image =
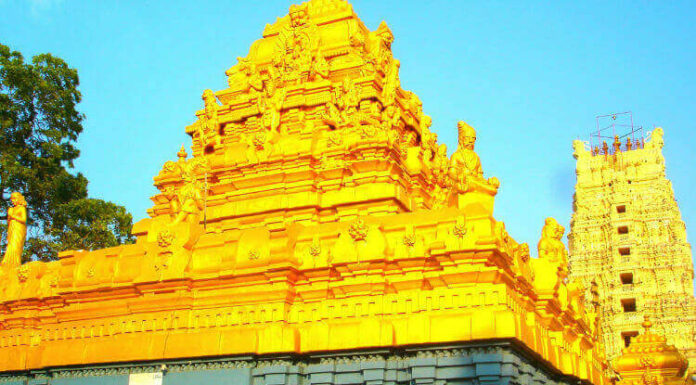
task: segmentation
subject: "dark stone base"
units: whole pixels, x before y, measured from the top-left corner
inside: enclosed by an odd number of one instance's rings
[[[129,385],[129,374],[163,372],[162,385],[351,385],[355,384],[376,385],[438,385],[517,384],[521,385],[582,384],[577,378],[563,375],[544,362],[535,357],[514,341],[486,341],[458,345],[413,347],[304,355],[210,358],[140,363],[126,363],[69,368],[57,368],[28,372],[0,373],[0,384],[5,385]]]

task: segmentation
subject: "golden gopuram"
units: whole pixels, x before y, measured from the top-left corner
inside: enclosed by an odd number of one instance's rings
[[[537,258],[530,258],[529,245],[515,241],[492,213],[500,182],[485,176],[475,148],[476,130],[464,122],[458,123],[459,146],[450,158],[444,144],[439,144],[418,96],[400,87],[399,61],[392,56],[393,33],[384,22],[372,32],[358,19],[350,4],[341,0],[314,0],[290,7],[289,14],[266,26],[248,54],[226,71],[230,87],[219,91],[204,90],[196,121],[185,129],[193,141],[190,158],[183,147],[153,180],[158,190],[148,217],[134,225],[135,244],[94,251],[71,250],[58,254],[58,261],[20,264],[4,260],[0,272],[0,382],[12,384],[372,384],[609,384],[608,366],[599,337],[599,305],[584,306],[582,282],[568,279],[568,253],[561,240],[565,229],[550,217],[541,226]]]
[[[690,245],[686,239],[686,229],[674,196],[672,186],[665,173],[665,160],[662,153],[664,129],[656,127],[646,141],[629,139],[623,144],[616,137],[611,146],[604,142],[603,147],[588,149],[582,141],[574,141],[577,178],[569,242],[570,258],[570,276],[579,280],[589,289],[594,282],[599,297],[601,317],[601,329],[608,359],[614,359],[639,333],[645,315],[653,316],[654,330],[667,337],[668,343],[675,346],[689,359],[689,368],[696,368],[696,301],[693,294],[693,265]]]

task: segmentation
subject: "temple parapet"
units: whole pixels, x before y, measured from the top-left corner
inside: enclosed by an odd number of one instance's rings
[[[657,176],[665,177],[665,161],[662,151],[664,144],[664,131],[662,127],[658,127],[648,134],[648,140],[636,140],[632,143],[629,137],[623,146],[616,136],[611,146],[604,142],[602,148],[598,147],[590,148],[585,142],[578,140],[573,141],[574,155],[577,160],[577,167],[578,183],[595,185],[600,186],[604,180],[613,178],[611,173],[624,174],[637,180],[653,178]]]

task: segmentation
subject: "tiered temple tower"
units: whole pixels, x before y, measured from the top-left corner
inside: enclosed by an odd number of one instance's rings
[[[587,149],[582,141],[574,141],[574,156],[577,160],[577,180],[569,241],[570,259],[570,277],[580,279],[587,289],[586,298],[590,300],[593,290],[598,298],[602,315],[601,327],[608,358],[613,360],[639,333],[645,315],[654,319],[654,329],[684,353],[690,361],[690,368],[696,368],[696,352],[694,342],[696,335],[696,302],[693,295],[693,268],[690,245],[686,239],[686,231],[670,182],[665,175],[665,160],[662,153],[663,141],[663,128],[655,128],[646,142],[640,141],[621,143],[615,138],[614,143],[600,148]]]
[[[384,22],[372,32],[358,19],[349,3],[339,0],[314,0],[290,8],[289,14],[268,25],[245,57],[228,70],[229,89],[203,92],[203,108],[186,131],[193,139],[191,159],[182,148],[177,159],[165,163],[154,182],[158,189],[149,217],[135,224],[136,244],[95,251],[65,251],[55,261],[0,265],[0,382],[11,384],[87,384],[91,383],[184,385],[193,383],[276,384],[607,384],[606,362],[598,343],[596,307],[584,308],[578,283],[567,283],[567,251],[561,240],[565,229],[550,217],[544,222],[537,258],[530,258],[528,245],[515,241],[492,215],[499,182],[496,178],[486,178],[475,150],[476,131],[464,122],[458,123],[459,146],[451,157],[430,129],[430,122],[417,95],[400,87],[399,62],[392,54],[393,34]],[[22,245],[12,244],[14,254]]]

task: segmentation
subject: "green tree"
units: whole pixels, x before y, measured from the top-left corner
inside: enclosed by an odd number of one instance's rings
[[[81,249],[103,248],[131,242],[132,216],[121,206],[88,197],[87,189],[88,181],[82,174],[70,172],[79,153],[75,143],[82,130],[83,115],[76,108],[81,99],[77,71],[71,68],[61,59],[48,54],[36,55],[29,64],[20,53],[0,43],[0,216],[6,212],[11,191],[20,191],[28,202],[28,231],[24,259],[52,260],[56,258],[59,251],[76,248]],[[0,250],[4,250],[6,224],[3,220],[0,229]]]

